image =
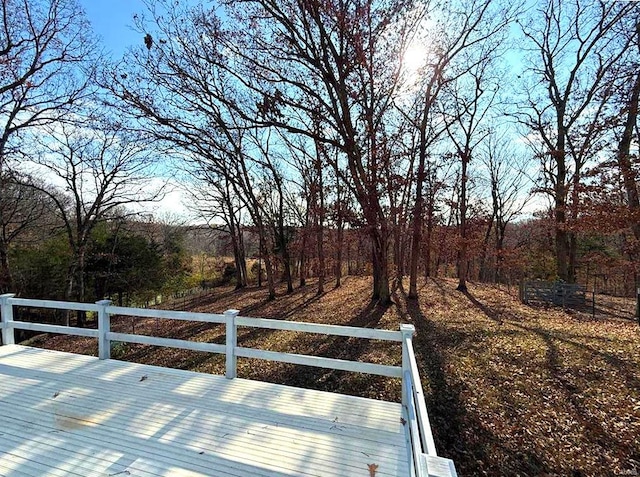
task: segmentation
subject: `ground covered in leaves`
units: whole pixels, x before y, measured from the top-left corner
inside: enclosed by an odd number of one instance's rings
[[[454,459],[460,475],[523,476],[595,476],[640,474],[640,328],[630,315],[632,307],[598,297],[600,311],[593,318],[590,312],[571,312],[553,308],[533,308],[518,303],[516,291],[472,283],[467,294],[456,291],[454,280],[430,280],[421,286],[419,301],[408,301],[401,287],[394,294],[394,305],[382,308],[369,302],[370,279],[349,277],[341,289],[331,289],[318,298],[313,283],[286,296],[283,289],[275,301],[269,302],[263,289],[242,290],[218,289],[208,294],[173,303],[176,308],[220,313],[229,308],[241,309],[241,315],[398,330],[399,323],[413,323],[417,330],[415,345],[436,443],[441,455]],[[237,373],[242,377],[390,400],[400,400],[400,385],[396,380],[240,358]],[[400,345],[286,332],[241,328],[238,333],[240,346],[400,365]],[[112,357],[139,362],[223,374],[225,357],[180,350],[116,344]],[[224,328],[198,323],[148,319],[114,318],[113,327],[119,331],[224,343]],[[63,337],[41,337],[30,344],[49,348],[96,354],[96,340]]]

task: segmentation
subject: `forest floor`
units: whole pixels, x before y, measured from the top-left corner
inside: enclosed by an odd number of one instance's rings
[[[633,303],[598,296],[596,318],[592,319],[591,310],[580,312],[525,306],[517,300],[517,290],[470,283],[468,294],[455,291],[456,281],[446,279],[430,280],[420,286],[418,301],[408,301],[402,287],[393,294],[394,304],[384,308],[373,306],[368,298],[372,281],[366,278],[348,277],[340,289],[329,288],[322,296],[316,296],[314,282],[286,296],[282,288],[276,301],[267,302],[265,289],[252,288],[236,292],[225,287],[174,305],[195,311],[220,312],[237,307],[243,316],[265,317],[397,330],[400,323],[413,323],[418,331],[414,340],[434,435],[439,454],[453,459],[461,476],[581,476],[640,475],[640,329],[632,317]],[[400,400],[398,380],[240,358],[237,374],[241,377],[389,400]],[[240,346],[400,365],[400,345],[344,338],[245,328],[239,331]],[[145,363],[222,374],[224,370],[224,356],[119,343],[112,352],[115,358]],[[115,330],[223,343],[225,330],[219,325],[149,319],[113,318]],[[35,346],[93,354],[97,352],[95,340],[64,337],[45,337],[30,341]]]

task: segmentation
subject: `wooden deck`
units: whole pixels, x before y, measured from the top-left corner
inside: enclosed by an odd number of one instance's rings
[[[0,476],[239,476],[357,476],[362,477],[409,476],[407,441],[399,404],[240,379],[169,369],[12,345],[0,346]],[[370,464],[378,465],[373,474],[370,470]]]

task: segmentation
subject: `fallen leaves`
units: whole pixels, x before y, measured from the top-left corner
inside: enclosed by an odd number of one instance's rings
[[[376,472],[379,467],[377,464],[371,463],[373,464],[368,464],[368,468],[370,476],[371,477],[376,477]]]

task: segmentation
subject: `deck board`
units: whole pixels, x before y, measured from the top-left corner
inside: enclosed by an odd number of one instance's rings
[[[324,477],[339,476],[369,476],[368,464],[377,464],[376,477],[408,475],[406,440],[399,404],[241,379],[228,380],[218,376],[96,358],[11,345],[0,347],[0,476],[117,475],[146,476],[254,476],[274,477],[295,475]]]

